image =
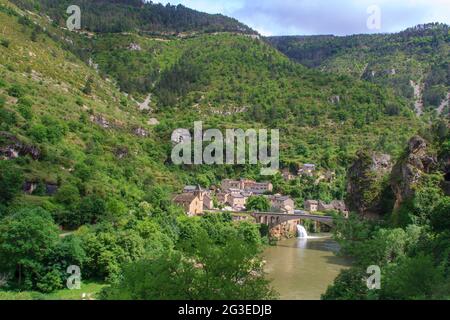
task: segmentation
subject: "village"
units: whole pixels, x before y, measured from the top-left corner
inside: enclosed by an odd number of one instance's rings
[[[303,204],[296,204],[294,200],[289,196],[281,194],[274,194],[274,188],[272,182],[257,182],[253,180],[245,179],[234,180],[230,179],[224,179],[219,186],[214,186],[207,190],[199,186],[185,186],[182,192],[173,198],[173,202],[183,208],[185,212],[188,216],[200,216],[207,212],[217,211],[239,213],[244,213],[249,211],[246,207],[248,201],[251,197],[260,196],[266,197],[269,201],[271,208],[269,212],[273,213],[288,214],[294,214],[300,212],[304,214],[326,213],[332,211],[338,212],[347,217],[348,217],[348,210],[343,200],[334,200],[327,204],[319,199],[306,199]],[[304,164],[298,171],[298,175],[313,176],[317,173],[315,164]],[[287,170],[283,170],[281,174],[287,182],[298,177]]]

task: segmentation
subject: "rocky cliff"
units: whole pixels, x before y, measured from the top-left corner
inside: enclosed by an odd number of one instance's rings
[[[346,201],[347,205],[351,211],[357,212],[367,217],[383,215],[383,200],[387,190],[389,189],[388,178],[392,168],[391,156],[384,154],[378,154],[361,151],[357,154],[357,158],[351,167],[348,172],[348,180],[347,189],[348,195]]]
[[[394,167],[391,174],[391,186],[396,198],[394,209],[398,209],[405,200],[414,196],[414,188],[419,182],[423,174],[427,174],[438,168],[437,167],[437,158],[432,153],[427,142],[423,138],[416,136],[409,141],[407,150]]]
[[[425,174],[442,174],[443,178],[442,185],[444,191],[448,196],[450,192],[450,152],[443,150],[438,156],[434,147],[419,135],[410,139],[404,153],[393,166],[389,155],[381,155],[364,151],[359,152],[355,161],[349,170],[347,188],[348,194],[346,202],[350,210],[367,217],[379,217],[399,208],[405,201],[414,197],[416,188]]]

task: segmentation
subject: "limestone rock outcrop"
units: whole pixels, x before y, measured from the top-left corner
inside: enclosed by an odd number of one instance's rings
[[[416,136],[409,141],[407,150],[403,157],[402,156],[392,170],[391,179],[391,186],[396,198],[394,209],[399,208],[405,200],[414,196],[414,187],[420,180],[423,174],[427,174],[436,169],[438,164],[436,156],[432,155],[429,150],[427,142],[423,138]]]
[[[35,146],[29,145],[21,141],[15,136],[9,133],[5,132],[0,132],[0,159],[4,159],[8,160],[28,155],[34,160],[38,160],[41,156],[41,152],[39,148]]]
[[[371,153],[365,151],[361,151],[357,153],[357,158],[351,167],[348,172],[347,194],[346,203],[350,210],[368,217],[383,215],[383,208],[382,201],[385,194],[389,188],[388,178],[392,168],[391,155]]]

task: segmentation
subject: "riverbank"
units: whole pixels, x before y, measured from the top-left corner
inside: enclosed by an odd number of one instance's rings
[[[268,274],[268,278],[273,281],[272,284],[275,289],[280,295],[280,299],[285,300],[319,300],[321,296],[332,283],[341,270],[350,267],[350,260],[334,255],[339,249],[338,244],[332,239],[330,234],[313,234],[307,239],[291,239],[279,241],[277,245],[266,249],[263,256],[266,263],[265,270]]]

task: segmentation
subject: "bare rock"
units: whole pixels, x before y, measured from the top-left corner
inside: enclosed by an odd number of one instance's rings
[[[150,125],[154,126],[159,125],[160,122],[155,118],[152,118],[148,120],[148,125]]]
[[[111,127],[111,126],[108,120],[101,115],[94,115],[90,117],[91,121],[95,123],[103,128],[107,129]]]
[[[28,155],[34,160],[38,160],[41,156],[41,152],[38,147],[26,144],[21,141],[15,136],[7,132],[0,132],[0,159],[2,158],[8,160]]]
[[[23,192],[30,195],[37,189],[38,185],[38,183],[33,181],[26,181],[23,186]]]
[[[133,132],[136,136],[141,137],[147,137],[149,136],[149,132],[146,130],[140,127],[135,129],[134,128]]]
[[[393,169],[392,173],[391,182],[392,189],[395,195],[396,200],[394,208],[399,208],[405,200],[414,196],[414,187],[420,180],[423,175],[431,172],[437,168],[437,158],[429,152],[427,143],[423,138],[416,136],[409,141],[405,156],[400,159]]]
[[[346,203],[350,211],[357,212],[364,216],[379,216],[384,214],[383,207],[381,203],[386,190],[389,189],[388,177],[392,169],[392,165],[391,156],[383,154],[376,154],[365,151],[361,151],[357,153],[357,158],[348,171],[347,196]]]
[[[133,51],[141,51],[142,49],[140,45],[136,43],[132,43],[128,46],[128,50]]]
[[[335,95],[330,98],[330,102],[334,104],[339,104],[340,102],[340,97],[339,95]]]

